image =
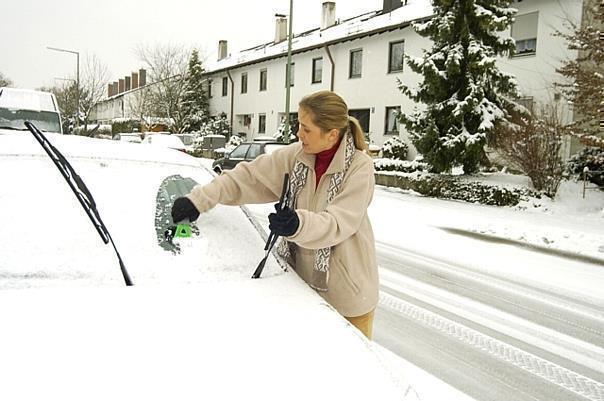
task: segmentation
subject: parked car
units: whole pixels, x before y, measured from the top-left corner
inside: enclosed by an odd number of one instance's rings
[[[185,145],[181,139],[177,136],[172,134],[160,133],[146,133],[145,137],[142,141],[143,144],[146,144],[168,148],[178,150],[186,153],[186,149]]]
[[[42,131],[63,134],[62,128],[60,112],[55,95],[49,92],[12,88],[2,87],[0,90],[0,134],[15,131],[27,131],[24,125],[24,121],[29,121],[37,125]]]
[[[231,152],[226,154],[223,158],[218,159],[213,162],[212,167],[216,173],[220,173],[224,170],[232,169],[241,162],[254,160],[257,157],[262,154],[269,154],[273,151],[281,147],[286,146],[286,144],[278,142],[245,142],[234,148]]]
[[[163,183],[171,179],[174,185],[165,187],[167,200],[175,195],[170,191],[188,179],[207,184],[213,176],[193,157],[163,148],[73,136],[47,135],[54,146],[60,150],[86,184],[135,285],[126,288],[113,247],[104,244],[52,162],[31,135],[17,134],[0,135],[0,171],[7,171],[0,186],[0,304],[1,333],[0,400],[62,399],[229,400],[337,399],[390,401],[403,399],[404,390],[395,383],[377,348],[336,312],[292,271],[283,271],[282,263],[270,254],[263,277],[253,280],[249,277],[264,254],[264,239],[246,214],[246,208],[219,206],[202,215],[196,224],[199,235],[181,239],[181,253],[168,252],[159,246],[155,228],[158,195]]]
[[[178,137],[182,141],[185,146],[185,149],[187,153],[192,154],[195,152],[195,135],[193,134],[187,133],[184,133],[180,134],[172,134]]]

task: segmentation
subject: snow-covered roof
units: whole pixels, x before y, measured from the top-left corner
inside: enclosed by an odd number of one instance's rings
[[[369,12],[345,20],[325,29],[316,28],[299,34],[294,34],[292,42],[292,53],[298,53],[345,41],[356,39],[408,25],[413,21],[427,18],[433,14],[432,7],[429,0],[410,0],[408,4],[384,14],[381,10]],[[210,61],[205,65],[207,73],[214,73],[233,68],[256,63],[270,59],[285,56],[287,52],[288,42],[285,40],[279,43],[269,42],[244,50],[217,61]]]
[[[38,91],[34,90],[13,88],[4,88],[0,88],[0,107],[19,109],[30,110],[43,111],[58,112],[58,108],[52,94],[49,92]]]

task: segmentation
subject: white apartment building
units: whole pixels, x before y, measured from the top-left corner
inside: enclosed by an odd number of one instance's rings
[[[373,143],[380,145],[390,136],[397,135],[405,140],[406,134],[395,118],[395,111],[412,112],[416,105],[399,91],[397,80],[409,85],[417,84],[421,77],[413,72],[403,61],[403,54],[418,57],[431,46],[430,41],[418,35],[410,25],[414,22],[428,19],[432,16],[431,0],[384,0],[382,8],[345,20],[337,19],[336,2],[323,2],[321,20],[317,22],[317,28],[293,35],[292,52],[292,75],[290,119],[295,122],[298,101],[305,95],[323,89],[330,89],[341,95],[348,104],[351,114],[358,118]],[[230,121],[234,133],[242,133],[249,139],[259,136],[274,134],[285,115],[285,96],[287,52],[287,19],[276,15],[274,40],[230,55],[225,40],[218,45],[218,59],[205,64],[210,100],[210,114],[216,116],[225,113]],[[516,41],[518,55],[498,59],[501,70],[515,75],[525,103],[544,103],[559,102],[567,120],[572,120],[572,114],[553,84],[563,79],[556,71],[564,60],[575,58],[576,54],[568,50],[564,39],[553,35],[556,30],[564,30],[566,21],[581,24],[584,0],[515,0],[512,6],[519,9],[514,23],[504,35],[511,35]],[[127,76],[123,85],[121,81],[109,85],[109,98],[98,106],[97,115],[99,121],[106,122],[116,118],[132,118],[136,95],[140,89],[129,89]],[[562,154],[567,157],[571,150],[568,143]]]
[[[418,57],[431,45],[429,40],[418,35],[410,23],[430,18],[432,11],[429,0],[384,0],[382,9],[342,21],[337,19],[335,2],[323,2],[320,28],[293,35],[292,60],[293,67],[290,112],[295,117],[298,102],[304,95],[323,89],[330,89],[341,95],[347,103],[352,114],[358,118],[374,143],[381,145],[391,134],[405,137],[404,128],[399,127],[394,116],[395,111],[412,111],[416,105],[398,90],[397,80],[413,85],[420,81],[420,76],[414,73],[402,61],[402,53]],[[219,43],[218,60],[205,65],[210,84],[210,111],[213,116],[224,112],[232,122],[233,133],[245,133],[248,139],[261,135],[272,135],[285,115],[285,83],[287,56],[287,20],[277,15],[274,40],[234,54],[228,54],[226,41]],[[514,24],[506,34],[516,39],[518,54],[510,58],[500,58],[498,62],[501,70],[515,75],[525,102],[543,103],[557,101],[564,103],[553,84],[563,79],[556,71],[563,61],[576,56],[567,49],[564,40],[553,35],[556,29],[563,30],[566,20],[580,23],[584,0],[516,0],[512,6],[519,9]],[[566,111],[566,118],[572,118],[569,110],[562,104]]]

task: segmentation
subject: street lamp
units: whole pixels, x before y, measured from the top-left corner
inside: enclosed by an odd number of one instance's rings
[[[285,110],[286,114],[284,135],[285,143],[289,143],[290,139],[290,115],[289,111],[290,105],[290,98],[291,76],[291,59],[292,37],[293,15],[293,0],[290,0],[289,13],[288,41],[287,63],[286,72],[286,99]]]
[[[64,52],[74,54],[77,56],[77,65],[76,88],[76,97],[77,101],[76,114],[76,126],[79,127],[80,104],[80,86],[79,67],[80,63],[79,62],[79,52],[71,50],[61,49],[62,48],[47,47],[47,49],[60,52]]]

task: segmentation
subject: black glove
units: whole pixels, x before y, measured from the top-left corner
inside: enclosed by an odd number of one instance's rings
[[[191,200],[185,197],[180,197],[175,200],[171,210],[171,215],[174,223],[178,223],[188,218],[190,222],[196,221],[200,214],[197,209],[191,201]]]
[[[268,215],[269,221],[269,229],[273,232],[278,235],[287,237],[293,235],[297,230],[299,226],[299,219],[296,212],[288,207],[282,208],[284,209],[277,208],[276,213],[272,213]]]

